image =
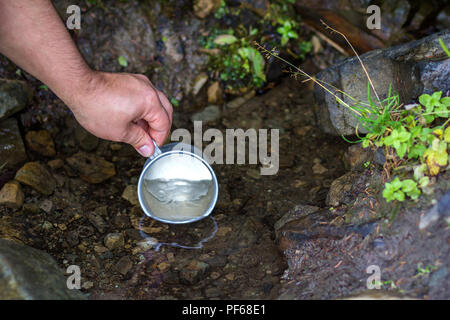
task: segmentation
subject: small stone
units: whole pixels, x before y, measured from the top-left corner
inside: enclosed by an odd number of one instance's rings
[[[232,273],[225,275],[225,277],[227,280],[232,281],[235,279],[235,275]]]
[[[103,182],[114,176],[116,173],[115,169],[114,164],[108,161],[101,157],[83,152],[79,152],[74,155],[66,160],[70,167],[79,173],[80,177],[85,181],[92,184],[95,184]]]
[[[120,259],[116,265],[115,264],[115,269],[123,275],[126,275],[131,269],[133,265],[133,263],[131,259],[127,256],[125,256],[121,258]]]
[[[66,240],[69,245],[73,247],[77,246],[79,243],[79,239],[78,232],[74,231],[69,231],[66,236]]]
[[[324,166],[319,163],[316,163],[312,168],[314,174],[322,174],[328,171],[328,169],[324,167]]]
[[[191,116],[191,120],[192,122],[197,121],[202,121],[206,123],[209,122],[213,122],[220,118],[221,114],[220,108],[216,105],[211,105],[206,107],[206,108],[199,112],[195,113]]]
[[[53,202],[51,200],[47,199],[46,199],[41,203],[40,207],[43,211],[47,213],[51,213],[53,206]]]
[[[204,278],[209,267],[209,265],[208,264],[197,260],[193,260],[190,264],[183,268],[180,272],[180,282],[187,284],[194,284],[198,282]]]
[[[33,94],[32,89],[28,86],[26,82],[17,80],[0,79],[0,119],[5,118],[21,110],[28,105],[31,101]]]
[[[124,246],[124,238],[122,233],[111,233],[107,235],[106,235],[104,239],[105,246],[109,249],[112,250],[120,248]]]
[[[51,173],[47,170],[45,166],[38,162],[28,162],[21,168],[20,168],[16,174],[15,179],[20,182],[33,188],[37,191],[45,195],[49,195],[52,194],[56,186],[56,182]]]
[[[137,245],[137,246],[133,251],[134,253],[143,252],[147,251],[153,248],[158,244],[158,240],[156,238],[150,237],[148,237],[143,240],[138,242]]]
[[[27,157],[24,145],[20,131],[17,122],[16,118],[8,118],[0,122],[0,164],[2,172],[11,169],[16,169],[26,161]],[[2,107],[0,103],[0,109]]]
[[[83,289],[87,290],[91,289],[94,285],[95,284],[91,281],[87,281],[83,283],[82,286]]]
[[[222,97],[223,93],[219,83],[220,82],[216,81],[209,86],[207,90],[208,102],[208,103],[213,104],[220,104],[222,101]]]
[[[159,263],[157,266],[158,269],[162,272],[164,272],[170,269],[170,264],[169,264],[166,262],[161,262],[163,263]]]
[[[113,151],[117,151],[121,150],[122,146],[121,144],[117,143],[113,143],[111,144],[110,145],[110,149]]]
[[[139,205],[139,201],[137,193],[137,187],[133,185],[128,185],[124,190],[122,194],[122,198],[126,200],[132,204],[133,205]]]
[[[47,164],[51,169],[56,170],[62,168],[64,165],[64,161],[61,159],[55,159],[47,162]]]
[[[104,247],[105,246],[95,245],[94,247],[94,251],[99,254],[102,254],[108,251],[108,248]]]
[[[88,215],[88,219],[91,224],[101,233],[104,233],[108,227],[108,225],[103,218],[99,215],[95,213],[89,213]]]
[[[22,207],[24,199],[24,196],[19,183],[16,181],[10,181],[5,184],[0,191],[0,206],[4,205],[4,206],[15,209],[18,209]]]
[[[60,230],[63,231],[67,230],[67,226],[64,224],[59,224],[57,225]]]
[[[216,233],[217,236],[225,236],[232,231],[232,228],[230,227],[219,227]]]
[[[56,154],[55,146],[52,138],[50,134],[47,130],[42,130],[38,131],[30,131],[25,134],[25,139],[29,148],[34,151],[44,156],[51,157],[55,156]]]
[[[239,97],[231,101],[226,104],[226,107],[232,109],[236,109],[240,107],[246,103],[249,100],[255,96],[256,92],[253,90],[250,91],[244,95],[245,96]]]
[[[211,279],[215,280],[219,278],[221,275],[219,272],[212,272],[210,275]]]
[[[208,75],[205,73],[201,73],[195,78],[194,83],[192,90],[192,92],[194,96],[198,94],[201,89],[207,81],[208,79]]]
[[[194,14],[198,17],[202,19],[204,18],[216,10],[220,6],[221,2],[221,0],[195,0],[193,10],[194,8]]]

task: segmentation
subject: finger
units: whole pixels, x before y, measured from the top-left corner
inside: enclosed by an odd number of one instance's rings
[[[149,132],[149,126],[147,122],[148,121],[146,121],[142,119],[139,120],[135,123],[142,128],[145,132]]]
[[[166,110],[160,104],[159,106],[152,108],[152,112],[151,112],[143,119],[147,121],[150,128],[149,132],[150,136],[154,139],[156,143],[160,146],[163,144],[167,137],[170,130],[171,122],[170,124],[169,116]]]
[[[160,99],[162,105],[168,113],[170,122],[172,125],[172,123],[173,106],[172,105],[166,96],[161,91],[157,91],[159,99]]]
[[[154,146],[150,136],[148,130],[144,130],[139,124],[134,123],[130,123],[127,129],[127,132],[123,141],[133,146],[136,150],[140,154],[145,157],[150,157],[154,152]]]

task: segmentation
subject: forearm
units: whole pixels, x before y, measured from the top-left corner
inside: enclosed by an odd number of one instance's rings
[[[49,0],[0,0],[0,52],[9,58],[19,66],[49,86],[51,90],[70,106],[75,98],[74,95],[85,89],[91,80],[92,72],[81,56],[64,25],[60,19],[52,4]]]

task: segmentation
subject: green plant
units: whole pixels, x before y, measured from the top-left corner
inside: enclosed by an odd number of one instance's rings
[[[296,39],[298,38],[298,34],[294,31],[294,29],[296,25],[294,21],[288,20],[284,20],[284,22],[281,18],[278,22],[281,26],[277,28],[277,32],[281,35],[281,45],[284,46],[287,44],[290,39]]]
[[[405,201],[405,194],[413,199],[417,199],[421,193],[416,182],[414,180],[408,179],[402,181],[397,177],[390,183],[386,183],[383,192],[383,196],[388,202],[394,200]]]
[[[171,99],[170,97],[170,102],[174,107],[178,107],[180,103],[179,100],[173,97]]]
[[[383,196],[388,202],[393,200],[404,201],[406,196],[416,200],[424,189],[429,188],[430,180],[429,176],[435,176],[449,164],[448,148],[450,143],[450,129],[447,125],[449,120],[450,97],[442,97],[442,92],[435,92],[431,95],[423,93],[419,98],[419,104],[411,105],[405,108],[400,104],[398,94],[393,93],[389,85],[387,98],[381,100],[364,65],[346,36],[330,27],[324,23],[327,28],[339,34],[344,38],[355,53],[368,80],[367,87],[367,102],[361,102],[352,97],[345,92],[325,82],[311,76],[278,55],[276,50],[268,50],[256,43],[257,48],[267,56],[276,57],[290,66],[293,77],[303,76],[313,81],[319,86],[334,97],[339,104],[351,111],[352,115],[358,119],[359,124],[355,130],[358,140],[350,141],[344,137],[342,138],[351,143],[362,143],[362,147],[384,148],[388,161],[385,168],[388,173],[392,170],[398,171],[402,165],[407,168],[414,167],[414,179],[407,179],[401,180],[398,176],[391,182],[387,182],[383,191]],[[366,132],[365,136],[360,135],[360,127]]]
[[[127,67],[128,66],[128,62],[124,56],[119,56],[117,62],[118,60],[119,65],[123,67]]]
[[[426,274],[428,274],[437,269],[437,267],[432,265],[428,265],[424,268],[423,266],[422,268],[422,263],[418,263],[417,266],[417,272],[416,276],[422,276]]]
[[[448,48],[447,48],[445,44],[441,38],[439,38],[439,41],[442,48],[445,53],[450,57],[450,52]]]

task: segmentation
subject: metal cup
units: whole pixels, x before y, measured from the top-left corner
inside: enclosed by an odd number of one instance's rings
[[[198,150],[193,146],[181,143],[172,143],[164,146],[159,149],[155,142],[155,152],[146,162],[139,179],[137,190],[140,204],[145,214],[154,219],[162,222],[174,224],[181,224],[194,222],[206,217],[211,213],[217,201],[218,195],[218,184],[216,176],[210,165],[200,156]]]

